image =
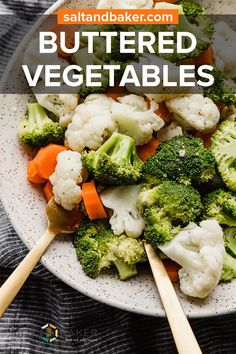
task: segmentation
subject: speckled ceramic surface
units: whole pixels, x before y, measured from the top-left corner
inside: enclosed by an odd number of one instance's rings
[[[30,95],[0,95],[0,124],[1,158],[0,174],[1,194],[4,205],[18,234],[29,249],[33,246],[44,230],[46,226],[44,215],[45,202],[41,192],[26,182],[26,166],[31,154],[26,154],[21,148],[16,139],[16,124],[25,111],[26,103],[30,99]],[[95,299],[113,306],[126,310],[154,316],[163,316],[164,314],[155,285],[148,267],[142,270],[138,276],[126,282],[122,282],[114,279],[109,276],[101,276],[94,281],[84,275],[77,260],[70,238],[66,236],[57,238],[43,257],[42,262],[49,270],[66,283],[81,292]],[[187,298],[177,290],[185,312],[189,317],[203,317],[232,312],[236,310],[236,281],[229,284],[220,284],[206,300],[195,300]],[[218,13],[232,13],[232,3],[235,8],[235,0],[224,0],[224,11],[222,1],[203,1],[210,12]],[[9,65],[8,70],[14,73],[16,80],[13,84],[22,85],[22,74],[15,69],[14,62],[22,57],[23,45],[29,41],[32,32],[23,42]],[[66,2],[63,6],[74,7],[95,7],[98,1],[86,0]],[[65,2],[60,0],[50,9],[51,13]],[[2,81],[6,82],[8,73]]]

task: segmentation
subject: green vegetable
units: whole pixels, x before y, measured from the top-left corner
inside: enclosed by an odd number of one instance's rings
[[[194,221],[201,213],[203,206],[202,206],[200,194],[192,187],[177,183],[173,181],[166,181],[161,184],[151,189],[143,190],[140,194],[138,200],[138,207],[144,218],[145,222],[144,238],[156,248],[160,245],[172,240],[182,228],[182,227],[187,225],[190,221]]]
[[[236,196],[232,193],[223,189],[219,189],[212,192],[207,195],[204,199],[204,206],[203,219],[213,219],[218,220],[219,224],[231,226],[236,226]]]
[[[208,88],[205,88],[204,93],[204,94],[215,102],[225,104],[223,105],[229,106],[236,105],[236,96],[235,94],[236,90],[236,86],[234,82],[230,80],[230,81],[226,79],[224,74],[219,70],[216,67],[211,73],[214,77],[214,84]]]
[[[142,161],[138,157],[134,140],[130,137],[117,133],[113,133],[111,137],[96,151],[84,152],[82,156],[83,162],[85,166],[88,170],[98,181],[107,185],[129,185],[137,183],[140,179],[141,175]]]
[[[85,97],[89,95],[89,94],[98,93],[102,93],[106,92],[109,86],[109,76],[108,71],[104,70],[99,71],[100,75],[101,73],[101,78],[95,79],[93,79],[94,82],[99,81],[97,82],[101,82],[101,86],[91,86],[93,87],[86,86],[85,77],[83,83],[80,88],[79,92],[81,96],[81,97]],[[90,54],[88,52],[88,47],[81,49],[75,53],[74,53],[72,57],[73,61],[77,64],[83,69],[83,73],[85,73],[86,65],[102,65],[105,63],[97,57],[94,53]]]
[[[236,192],[236,121],[227,120],[222,123],[217,131],[213,135],[211,139],[211,150],[215,157],[219,172],[221,175],[224,182],[229,189]]]
[[[180,14],[179,19],[179,25],[172,25],[170,29],[168,25],[161,26],[161,31],[173,31],[175,35],[179,32],[189,32],[193,34],[196,38],[197,42],[196,48],[190,53],[177,53],[177,40],[174,48],[174,52],[169,54],[161,54],[159,55],[172,62],[177,62],[189,58],[197,57],[206,49],[211,45],[214,31],[214,27],[212,22],[208,16],[204,15],[204,11],[201,7],[196,5],[193,1],[183,1],[178,4],[160,3],[157,4],[157,8],[164,9],[178,9]],[[185,38],[184,44],[184,48],[188,48],[191,44],[189,38]]]
[[[206,14],[205,13],[205,11],[203,7],[198,3],[192,0],[181,0],[177,2],[177,5],[181,5],[184,13],[190,23],[198,24],[197,19],[198,16]]]
[[[236,278],[236,259],[231,256],[230,254],[226,253],[225,256],[222,272],[221,276],[221,280],[224,281],[230,281]]]
[[[148,181],[155,178],[162,181],[167,180],[174,180],[180,183],[189,184],[192,182],[207,182],[215,175],[215,159],[212,153],[209,149],[204,148],[203,140],[195,137],[190,137],[180,136],[165,142],[161,143],[156,154],[146,160],[142,169],[143,178]]]
[[[224,230],[224,233],[225,247],[228,253],[229,253],[234,257],[236,258],[236,227],[229,227]]]
[[[18,137],[21,143],[27,144],[33,147],[42,147],[47,145],[50,143],[62,143],[64,138],[64,130],[57,121],[55,122],[49,118],[46,112],[42,106],[37,103],[30,103],[26,106],[28,107],[27,114],[20,122],[18,129]]]
[[[224,262],[221,278],[222,281],[230,281],[236,278],[236,227],[229,227],[224,230],[224,239],[226,252]]]
[[[96,278],[103,270],[107,270],[114,264],[119,274],[119,280],[125,280],[137,274],[136,264],[140,262],[146,261],[146,256],[142,241],[124,236],[115,236],[112,231],[107,221],[101,220],[93,222],[86,218],[84,218],[80,224],[79,228],[74,237],[74,244],[77,256],[85,273],[92,278]]]

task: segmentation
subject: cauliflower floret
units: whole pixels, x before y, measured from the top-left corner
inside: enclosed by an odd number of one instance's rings
[[[119,127],[120,132],[127,135],[131,137],[135,140],[136,145],[142,145],[146,143],[151,140],[153,133],[159,130],[164,126],[164,122],[154,111],[159,107],[155,102],[151,102],[151,106],[149,110],[147,104],[143,97],[132,94],[122,97],[118,98],[118,102],[112,102],[112,117]]]
[[[108,208],[113,210],[113,214],[109,222],[113,231],[115,235],[121,235],[124,231],[128,237],[129,236],[135,238],[139,237],[142,233],[144,229],[144,221],[142,217],[137,208],[137,199],[141,189],[141,185],[133,185],[131,186],[125,186],[109,188],[101,193],[100,197],[104,206]]]
[[[100,0],[97,6],[98,9],[108,9],[106,8],[115,9],[151,9],[153,6],[153,0]]]
[[[82,193],[81,188],[78,184],[82,183],[83,177],[83,169],[81,157],[81,154],[73,151],[63,151],[58,155],[57,159],[57,163],[55,171],[49,178],[53,186],[53,191],[56,202],[61,205],[65,210],[71,210],[75,208],[75,206],[79,204],[82,198]]]
[[[174,98],[166,101],[166,105],[170,112],[174,114],[175,119],[184,129],[188,130],[195,129],[202,132],[206,133],[212,131],[215,127],[219,121],[220,117],[220,113],[217,107],[212,100],[199,94],[190,94],[188,95]]]
[[[157,137],[160,142],[168,141],[175,137],[184,135],[183,134],[183,131],[181,127],[179,126],[177,122],[172,122],[170,125],[162,129],[157,133]]]
[[[183,94],[145,94],[145,95],[148,99],[153,100],[158,103],[160,103],[174,98],[179,97],[186,96]]]
[[[236,68],[235,64],[236,50],[235,44],[236,40],[236,33],[226,22],[221,21],[215,24],[215,37],[213,46],[213,50],[216,64],[228,77],[232,79],[236,79]]]
[[[71,121],[75,109],[78,104],[78,95],[76,94],[43,94],[35,93],[35,96],[39,104],[48,110],[56,115],[59,119],[60,125],[66,128]]]
[[[198,227],[195,223],[190,223],[187,227],[177,234],[171,242],[159,247],[167,256],[183,267],[179,270],[180,283],[180,287],[183,293],[189,296],[203,298],[209,295],[217,285],[220,279],[224,261],[225,252],[223,236],[223,232],[220,226],[216,220],[203,220]]]
[[[75,113],[72,118],[72,122],[68,126],[66,133],[65,132],[66,143],[72,150],[80,152],[86,147],[96,151],[103,143],[105,138],[109,137],[113,132],[117,131],[117,124],[113,121],[111,113],[111,107],[113,100],[105,95],[104,94],[89,95],[83,103],[76,107]]]

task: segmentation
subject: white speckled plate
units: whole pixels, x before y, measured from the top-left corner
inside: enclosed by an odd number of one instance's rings
[[[25,153],[17,142],[16,133],[16,125],[25,112],[26,104],[30,97],[29,95],[9,95],[0,95],[0,123],[1,157],[0,175],[1,187],[1,194],[4,205],[19,236],[29,249],[33,246],[43,232],[46,226],[44,215],[45,201],[40,191],[30,185],[26,179],[26,167],[29,155]],[[57,238],[43,257],[42,262],[50,271],[67,284],[81,292],[97,300],[122,309],[152,316],[163,316],[164,312],[149,269],[143,269],[137,277],[125,282],[118,281],[109,276],[100,276],[95,281],[85,276],[77,260],[70,238],[66,236]],[[195,300],[186,297],[177,290],[186,314],[191,317],[203,317],[229,313],[236,310],[236,282],[219,285],[211,295],[206,300]],[[9,64],[7,72],[3,79],[3,85],[7,80],[9,71],[14,72],[15,82],[9,85],[22,85],[22,73],[16,71],[14,63],[21,58],[25,44],[29,42],[33,32],[31,31],[17,50],[14,57]],[[76,7],[96,7],[97,0],[78,0],[69,2],[59,1],[48,11],[53,13],[59,6]],[[208,10],[215,13],[232,13],[232,5],[234,0],[224,0],[224,12],[222,2],[208,0],[205,4],[209,3]]]

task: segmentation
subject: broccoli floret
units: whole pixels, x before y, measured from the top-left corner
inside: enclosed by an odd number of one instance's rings
[[[226,250],[224,262],[221,278],[222,281],[230,281],[236,278],[236,227],[229,227],[224,230],[224,238],[225,248]]]
[[[136,264],[140,262],[146,262],[146,256],[142,241],[122,236],[115,236],[110,228],[109,223],[103,220],[93,222],[86,218],[84,218],[80,224],[79,228],[74,237],[74,244],[77,256],[85,273],[91,278],[95,278],[100,274],[102,270],[107,270],[114,264],[119,274],[119,280],[125,280],[137,274]]]
[[[86,80],[85,76],[86,66],[89,65],[103,65],[104,63],[102,60],[97,57],[94,53],[90,54],[88,52],[88,48],[83,48],[76,52],[72,57],[73,61],[77,64],[83,69],[83,73],[84,77],[83,83],[80,87],[79,94],[80,92],[81,97],[85,97],[89,95],[90,94],[98,93],[102,93],[106,92],[109,86],[109,74],[107,70],[102,70],[98,72],[101,74],[101,78],[96,79],[92,80],[96,82],[96,81],[101,82],[101,86],[91,86],[93,87],[86,86]]]
[[[218,220],[219,224],[231,226],[236,226],[236,196],[232,193],[223,189],[218,189],[206,195],[203,202],[204,204],[203,219],[213,219]]]
[[[205,13],[205,11],[203,7],[198,3],[192,0],[181,0],[177,2],[177,5],[181,5],[183,9],[183,11],[190,23],[198,24],[197,19],[198,16],[206,14]]]
[[[227,106],[235,106],[236,104],[236,86],[234,82],[230,80],[230,81],[226,79],[224,74],[219,70],[215,67],[211,74],[214,76],[214,84],[208,88],[205,88],[204,92],[205,96],[206,96],[213,100],[214,102],[221,103]]]
[[[236,259],[231,256],[231,255],[226,252],[225,255],[223,267],[221,276],[221,280],[224,281],[230,281],[236,278]]]
[[[27,114],[20,122],[18,129],[18,137],[21,143],[27,144],[33,147],[42,147],[47,145],[50,143],[59,143],[63,142],[65,129],[60,126],[59,122],[55,122],[49,118],[46,112],[42,106],[37,103],[29,103],[27,106]]]
[[[82,158],[84,164],[88,170],[98,181],[107,185],[131,185],[137,183],[140,179],[141,175],[142,161],[138,158],[134,139],[125,135],[117,133],[113,133],[111,137],[96,151],[84,152]]]
[[[173,181],[166,181],[150,190],[143,190],[140,194],[138,200],[138,207],[144,218],[145,222],[144,238],[156,248],[160,245],[170,241],[180,231],[182,227],[186,226],[190,221],[194,221],[201,213],[203,208],[200,194],[192,187],[177,183]]]
[[[178,4],[160,3],[155,7],[162,9],[168,8],[169,9],[178,9],[180,14],[179,19],[179,24],[170,26],[166,25],[161,27],[163,31],[172,31],[176,34],[179,32],[189,32],[193,34],[196,38],[197,42],[196,48],[190,53],[178,53],[177,48],[177,41],[175,41],[174,52],[170,54],[161,54],[159,55],[172,62],[177,62],[188,58],[192,58],[198,56],[206,49],[211,45],[214,31],[214,27],[212,22],[209,16],[204,15],[200,9],[196,7],[197,5],[189,1],[187,6],[187,1],[179,5]],[[190,39],[186,38],[183,44],[184,49],[190,47]]]
[[[158,152],[145,161],[142,170],[143,176],[147,181],[154,178],[164,181],[165,180],[174,180],[180,183],[189,184],[192,182],[207,182],[215,175],[215,160],[214,156],[210,150],[205,148],[201,138],[180,136],[160,144],[158,148]]]
[[[236,192],[236,121],[227,120],[223,122],[218,129],[213,135],[211,141],[211,150],[215,157],[219,172],[221,175],[224,182],[229,189]]]
[[[236,258],[236,227],[229,227],[224,230],[224,235],[225,245],[226,251],[232,255],[232,256]],[[236,211],[236,208],[235,209]]]

